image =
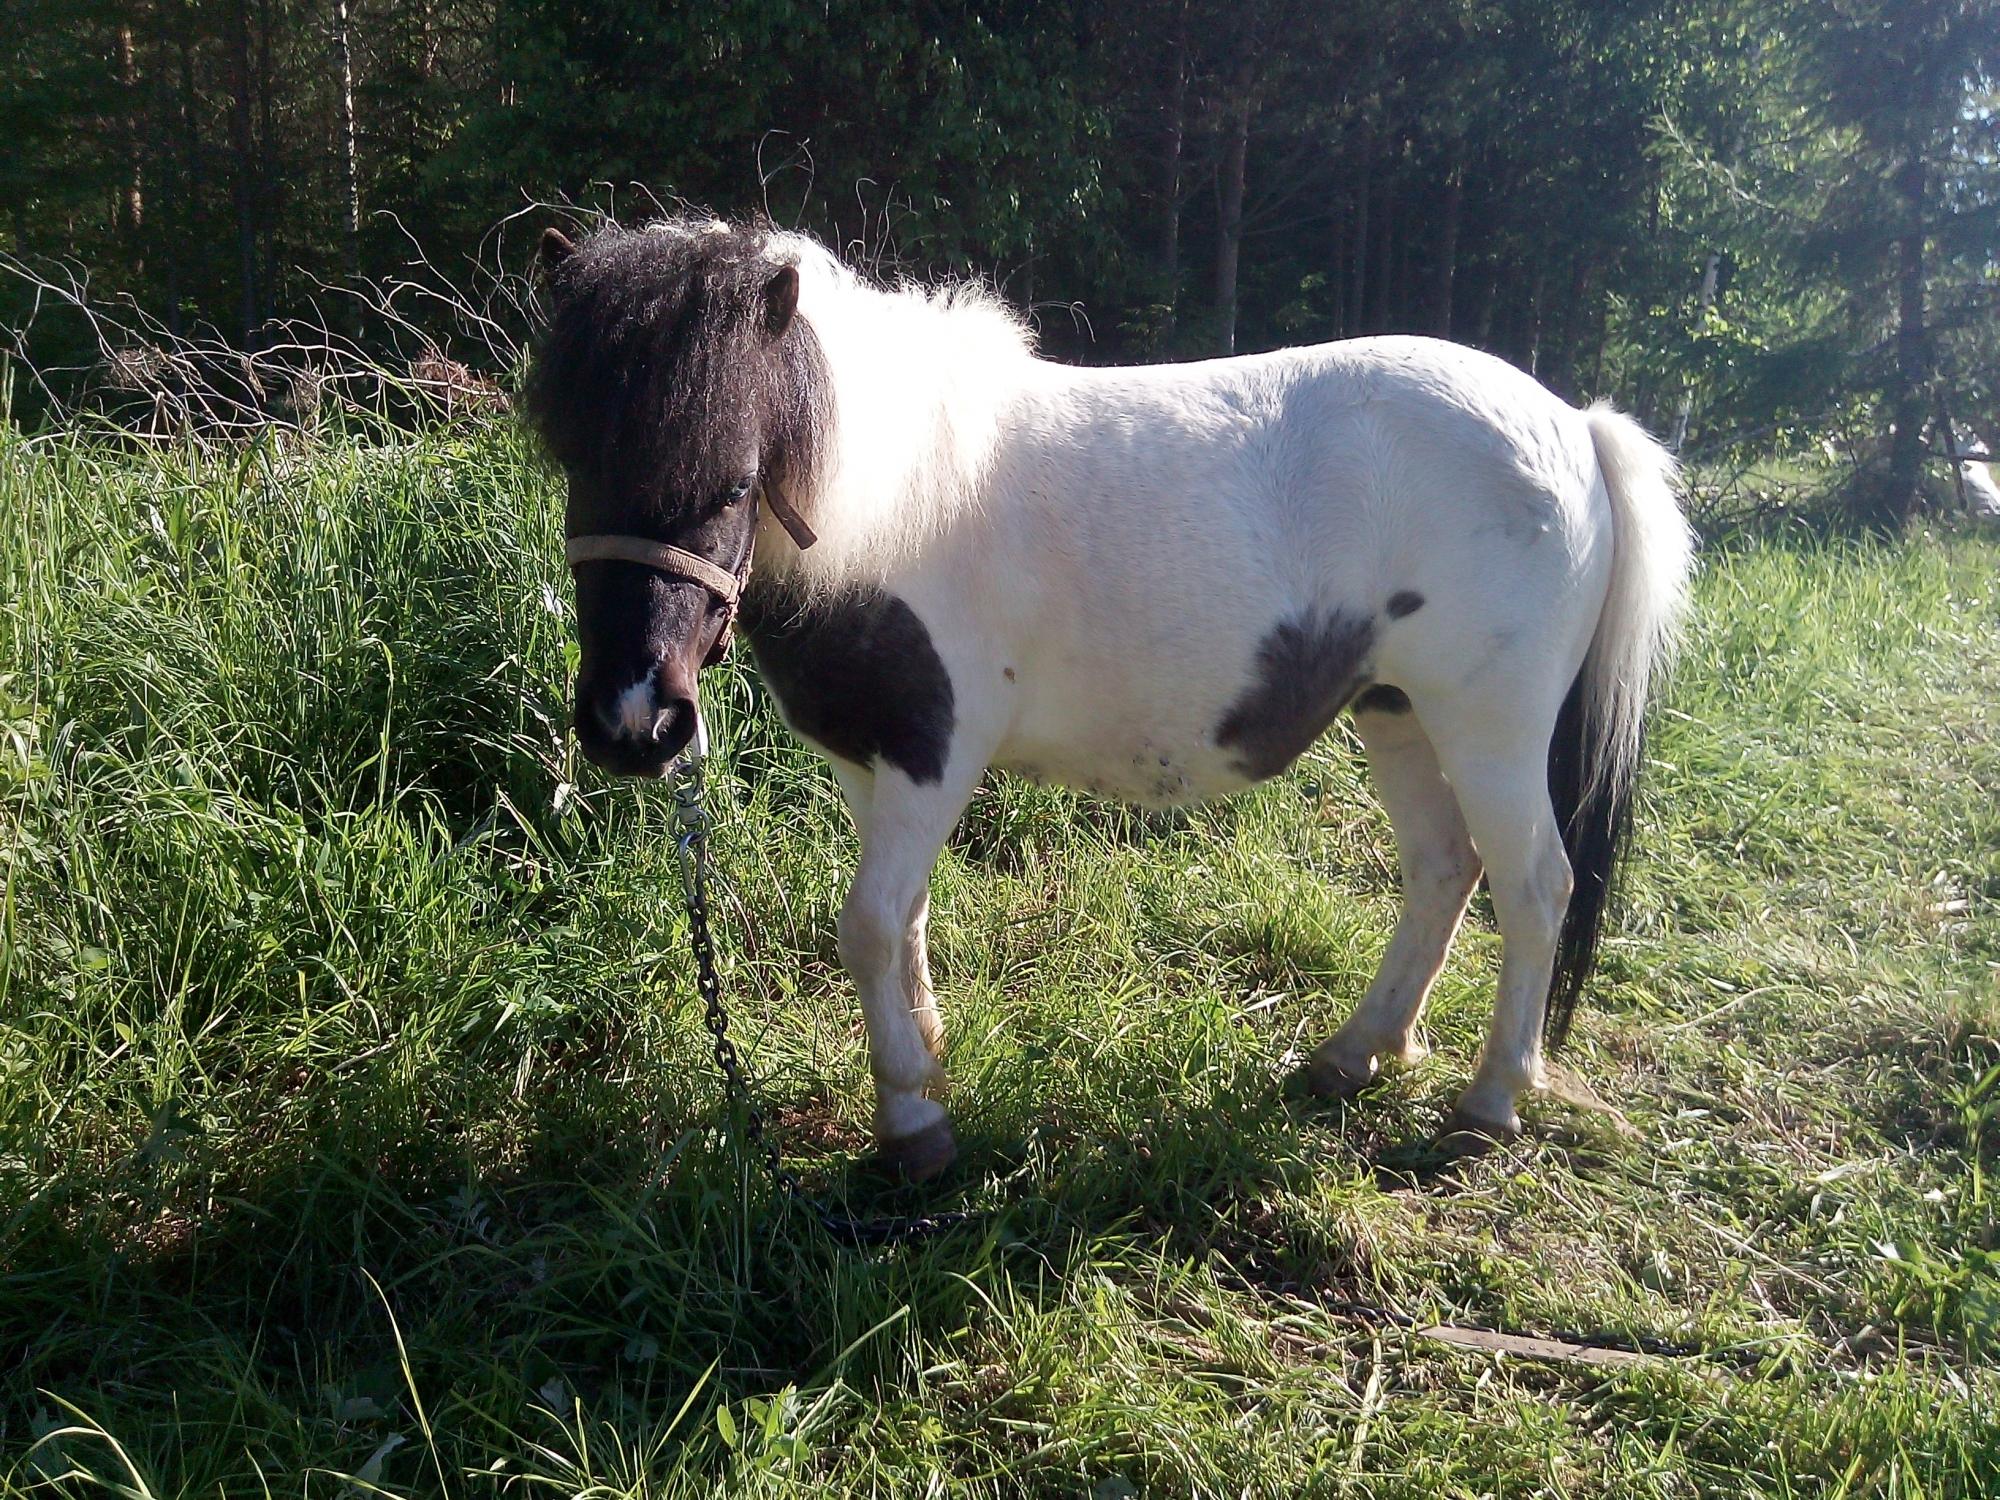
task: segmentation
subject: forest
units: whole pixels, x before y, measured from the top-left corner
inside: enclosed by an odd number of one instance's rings
[[[492,293],[523,278],[550,206],[638,221],[675,200],[811,230],[883,276],[978,275],[1030,314],[1051,356],[1096,362],[1190,358],[1383,332],[1433,333],[1498,351],[1571,399],[1611,398],[1696,459],[1812,463],[1854,518],[1891,531],[1948,495],[1958,445],[2000,444],[2000,379],[1992,356],[2000,289],[2000,4],[1993,0],[1178,0],[886,4],[876,0],[600,0],[10,0],[0,75],[0,319],[18,366],[65,373],[14,394],[17,422],[92,388],[145,382],[149,345],[196,338],[249,355],[295,345],[300,321],[382,353],[423,348],[507,384],[518,372],[488,367],[531,334],[532,297]],[[442,285],[478,303],[479,339]]]

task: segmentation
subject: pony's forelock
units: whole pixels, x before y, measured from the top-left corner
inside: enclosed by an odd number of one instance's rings
[[[810,325],[801,319],[775,341],[761,325],[763,290],[791,259],[775,251],[768,232],[711,220],[684,219],[633,231],[610,225],[585,238],[550,274],[551,316],[524,393],[527,417],[547,449],[577,483],[639,510],[637,520],[671,521],[678,511],[703,504],[734,475],[720,438],[752,418],[762,427],[766,484],[781,485],[800,505],[815,487],[830,424],[827,372]]]

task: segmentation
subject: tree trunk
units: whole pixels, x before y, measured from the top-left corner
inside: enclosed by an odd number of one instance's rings
[[[272,56],[272,32],[271,0],[258,0],[257,76],[258,132],[256,155],[258,166],[257,215],[263,250],[260,314],[267,319],[274,311],[270,300],[276,295],[279,277],[277,233],[281,218],[281,175],[272,159],[277,146],[272,117],[275,89]]]
[[[1463,139],[1453,141],[1441,209],[1436,276],[1433,284],[1430,326],[1439,338],[1450,338],[1452,331],[1457,249],[1462,214],[1465,168]]]
[[[348,0],[334,0],[333,40],[337,75],[339,134],[346,267],[351,277],[359,278],[361,274],[360,245],[361,220],[358,187],[358,153]]]
[[[1175,7],[1175,27],[1169,65],[1161,171],[1161,219],[1156,265],[1163,290],[1162,344],[1171,342],[1174,333],[1178,302],[1181,211],[1181,180],[1185,140],[1188,69],[1187,5],[1184,0]]]
[[[1347,219],[1336,211],[1331,228],[1330,262],[1334,269],[1327,282],[1331,300],[1332,335],[1337,338],[1346,337],[1349,331],[1349,321],[1346,297],[1348,277],[1343,273],[1347,264]]]
[[[239,284],[239,319],[243,346],[250,348],[258,322],[258,279],[256,246],[256,165],[252,128],[251,74],[248,0],[234,0],[231,9],[229,41],[229,75],[232,98],[230,112],[230,140],[233,159],[232,196],[236,224]]]
[[[1608,299],[1601,288],[1595,297],[1593,307],[1593,342],[1591,372],[1588,388],[1583,394],[1593,399],[1601,399],[1603,395],[1603,372],[1608,334]]]
[[[1541,353],[1543,315],[1546,284],[1546,261],[1539,261],[1535,268],[1527,316],[1524,365],[1530,375],[1537,374]]]
[[[1970,514],[1971,508],[1967,493],[1963,465],[1955,429],[1945,397],[1941,388],[1938,393],[1934,428],[1941,436],[1960,509]]]
[[[1413,291],[1414,274],[1413,267],[1412,236],[1407,232],[1393,236],[1392,255],[1387,283],[1389,293],[1384,322],[1384,332],[1400,331],[1416,321],[1414,310],[1418,300]],[[1400,192],[1394,200],[1401,207]],[[1389,222],[1393,224],[1394,216],[1390,215]]]
[[[1352,334],[1368,333],[1366,294],[1368,290],[1367,261],[1370,242],[1369,229],[1369,200],[1371,195],[1374,158],[1374,131],[1372,118],[1364,113],[1361,120],[1357,148],[1357,173],[1351,231],[1351,261],[1348,303]]]
[[[1474,322],[1474,346],[1490,351],[1493,349],[1493,330],[1499,290],[1499,270],[1495,267],[1487,266],[1478,282],[1477,313]]]
[[[171,265],[178,268],[185,253],[191,269],[192,295],[198,311],[201,294],[207,289],[208,239],[197,231],[204,179],[199,130],[199,104],[193,69],[193,9],[188,0],[179,6],[179,34],[177,41],[179,83],[178,118],[181,130],[182,168],[175,229],[169,240],[178,247],[169,257]],[[168,328],[177,337],[182,331],[182,294],[177,289],[169,301]]]
[[[1919,505],[1922,462],[1921,435],[1929,404],[1930,352],[1926,322],[1924,251],[1927,190],[1925,163],[1915,151],[1896,173],[1895,187],[1905,209],[1902,233],[1897,242],[1897,292],[1898,314],[1894,387],[1892,394],[1893,427],[1887,483],[1869,520],[1880,529],[1897,532],[1907,525]]]
[[[1394,222],[1396,196],[1393,177],[1383,188],[1375,217],[1374,236],[1377,242],[1373,283],[1374,291],[1374,309],[1369,321],[1371,332],[1387,332],[1393,316]]]
[[[1698,295],[1698,323],[1704,322],[1716,303],[1719,289],[1720,250],[1712,248],[1705,259]],[[1683,447],[1691,417],[1694,398],[1694,388],[1691,380],[1683,390],[1672,429],[1670,448],[1677,454]],[[1724,166],[1730,173],[1734,172],[1741,158],[1745,126],[1739,121],[1731,130],[1723,155]],[[1654,220],[1658,219],[1661,185],[1656,179],[1654,195]],[[1761,55],[1761,46],[1755,51]]]
[[[1252,88],[1254,77],[1250,62],[1239,65],[1226,125],[1227,135],[1219,168],[1218,243],[1216,261],[1216,298],[1219,352],[1226,356],[1235,353],[1238,303],[1238,274],[1249,126],[1252,110]]]
[[[1698,296],[1698,323],[1704,322],[1716,302],[1719,280],[1720,251],[1711,249],[1705,260]],[[1693,386],[1690,382],[1683,391],[1671,433],[1670,446],[1675,453],[1679,453],[1684,444],[1691,416],[1694,397]]]
[[[1584,308],[1587,304],[1595,274],[1595,252],[1588,252],[1572,260],[1571,273],[1564,296],[1546,340],[1548,351],[1542,362],[1547,371],[1543,378],[1550,388],[1567,400],[1574,402],[1577,397],[1576,370]]]
[[[140,241],[144,223],[142,132],[133,28],[128,22],[117,27],[117,51],[123,134],[126,159],[125,182],[119,204],[119,226],[136,274],[144,270],[143,248]]]

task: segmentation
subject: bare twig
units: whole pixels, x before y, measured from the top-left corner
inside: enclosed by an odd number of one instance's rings
[[[525,252],[513,254],[506,232],[520,217],[558,211],[572,218],[589,216],[573,205],[528,204],[490,231],[456,277],[438,266],[392,215],[403,244],[402,262],[391,275],[315,283],[309,308],[299,316],[271,320],[256,330],[254,348],[239,348],[211,328],[177,334],[129,295],[99,296],[88,268],[71,261],[36,262],[0,253],[0,273],[26,285],[28,310],[14,326],[0,328],[0,348],[58,420],[109,422],[132,437],[206,445],[237,443],[273,430],[304,434],[341,421],[385,422],[397,426],[505,409],[538,317]],[[89,355],[83,363],[62,364],[36,358],[37,330],[57,317],[79,319]]]

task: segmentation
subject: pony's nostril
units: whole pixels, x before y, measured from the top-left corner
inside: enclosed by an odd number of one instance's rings
[[[698,727],[698,707],[690,691],[657,672],[614,693],[581,686],[576,699],[576,723],[583,752],[596,763],[621,774],[652,775],[672,763],[693,738]]]
[[[588,699],[588,709],[598,728],[606,737],[615,739],[621,732],[622,724],[616,701],[602,698]]]
[[[678,754],[693,739],[699,710],[691,698],[676,697],[668,700],[661,709],[653,724],[652,739],[655,751],[670,759]]]

